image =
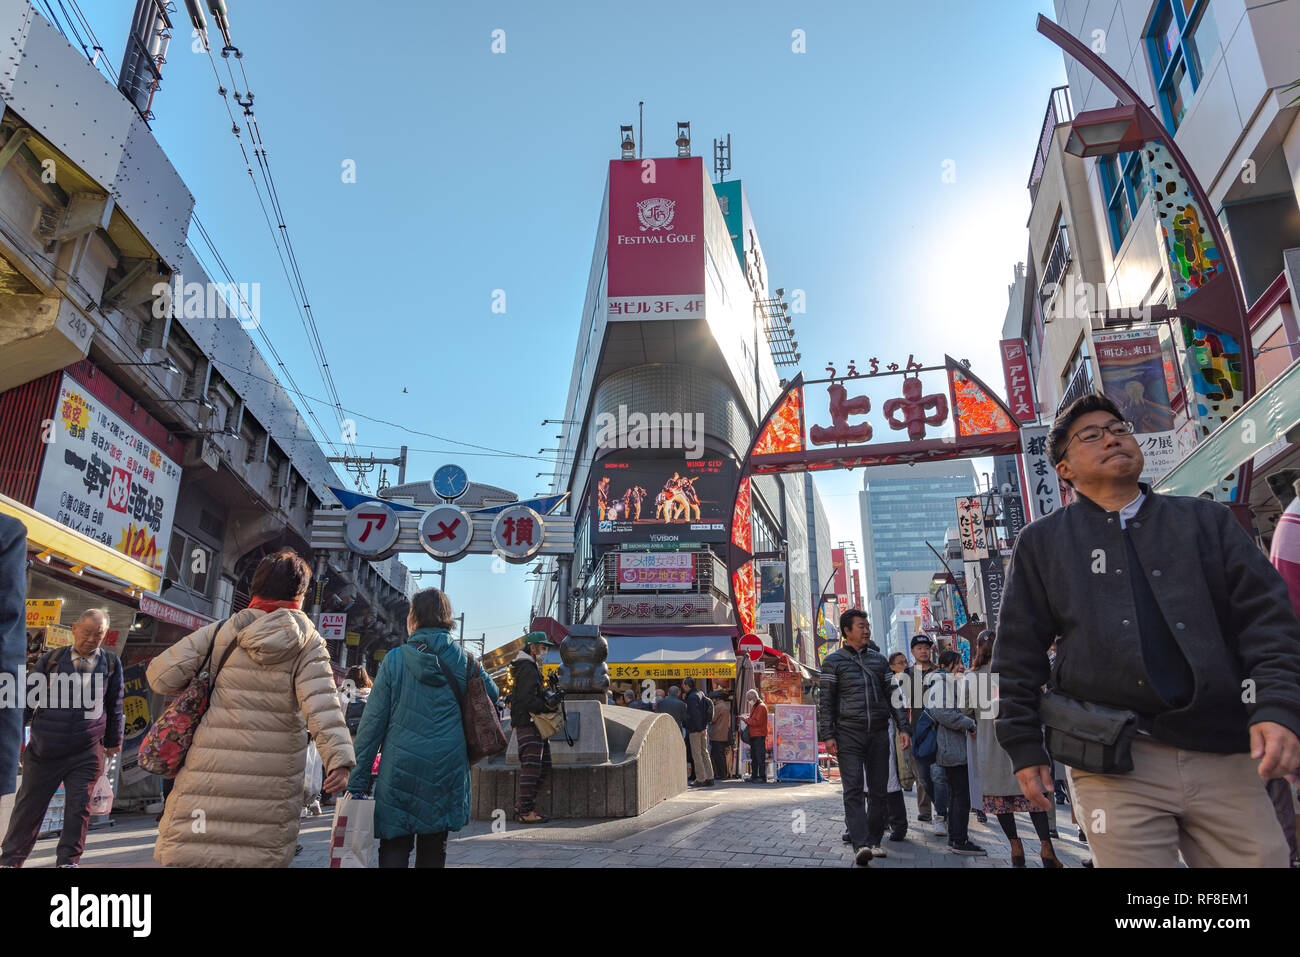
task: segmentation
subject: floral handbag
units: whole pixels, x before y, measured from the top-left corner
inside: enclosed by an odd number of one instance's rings
[[[225,622],[213,630],[213,640],[202,665],[183,691],[168,704],[158,719],[145,734],[139,747],[138,766],[151,773],[166,778],[174,778],[181,770],[199,724],[209,705],[217,674],[238,644],[238,640],[232,640],[215,668],[210,674],[207,669],[217,637]]]

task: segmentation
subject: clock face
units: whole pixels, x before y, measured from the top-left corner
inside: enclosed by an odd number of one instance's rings
[[[445,500],[453,500],[464,494],[469,484],[466,471],[458,465],[444,465],[435,472],[432,484],[434,492]]]

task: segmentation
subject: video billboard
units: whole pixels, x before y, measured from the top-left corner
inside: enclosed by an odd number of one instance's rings
[[[644,459],[614,455],[596,463],[591,505],[594,525],[594,541],[601,544],[631,542],[725,542],[727,538],[729,511],[739,471],[729,460],[719,457],[695,460],[678,458]]]

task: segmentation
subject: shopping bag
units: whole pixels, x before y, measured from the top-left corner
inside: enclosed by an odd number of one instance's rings
[[[375,850],[374,821],[375,802],[371,799],[344,795],[336,803],[330,850],[329,868],[371,868]]]
[[[309,741],[308,746],[304,774],[304,789],[305,803],[309,804],[318,798],[323,788],[323,769],[322,760],[314,741]]]
[[[109,774],[113,762],[109,761],[104,767],[93,788],[89,805],[89,815],[94,816],[99,816],[111,813],[114,800],[114,794]]]

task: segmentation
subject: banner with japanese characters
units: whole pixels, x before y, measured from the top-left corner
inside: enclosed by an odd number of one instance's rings
[[[1047,453],[1047,438],[1050,426],[1022,426],[1021,433],[1027,496],[1030,504],[1031,520],[1040,518],[1061,508],[1059,477],[1050,464]]]
[[[1153,482],[1173,469],[1179,461],[1170,379],[1158,329],[1149,327],[1115,332],[1093,334],[1103,393],[1118,406],[1125,419],[1133,424],[1137,440],[1145,460],[1141,481]]]
[[[181,466],[88,389],[64,373],[54,414],[53,441],[46,448],[33,509],[146,565],[161,574],[164,570],[181,476]]]
[[[1032,377],[1027,349],[1023,338],[1002,339],[1000,344],[1007,392],[1008,404],[1019,422],[1034,422],[1037,417],[1031,381]]]
[[[624,551],[617,554],[620,590],[690,590],[694,584],[694,554],[690,552],[630,552]]]
[[[984,520],[983,499],[976,497],[957,497],[956,502],[958,528],[964,560],[971,561],[987,558],[989,553]]]

